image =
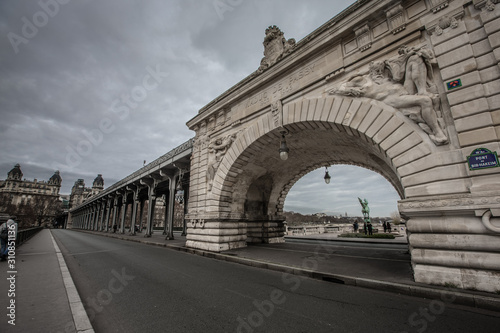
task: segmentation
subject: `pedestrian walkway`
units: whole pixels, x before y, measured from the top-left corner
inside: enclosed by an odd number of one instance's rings
[[[2,312],[9,311],[1,314],[0,332],[81,332],[89,333],[93,331],[91,326],[58,247],[53,240],[50,229],[44,229],[17,248],[13,261],[0,262],[1,276],[1,306]],[[11,304],[16,305],[11,309],[6,308]],[[4,283],[8,277],[10,280],[8,284]]]

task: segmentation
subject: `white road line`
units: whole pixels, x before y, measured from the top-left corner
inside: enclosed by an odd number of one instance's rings
[[[62,254],[50,231],[50,235],[55,249],[59,264],[65,287],[70,305],[71,310],[73,317],[74,322],[77,332],[82,333],[94,333],[94,331],[77,291],[73,281]]]

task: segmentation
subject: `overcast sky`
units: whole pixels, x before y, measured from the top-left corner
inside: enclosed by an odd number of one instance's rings
[[[5,179],[9,170],[19,162],[26,179],[48,180],[55,170],[60,170],[63,181],[61,193],[69,193],[75,181],[81,177],[89,187],[98,173],[102,174],[107,187],[142,167],[144,160],[150,162],[194,136],[185,124],[205,105],[258,68],[263,52],[264,31],[270,25],[278,25],[288,38],[300,40],[354,2],[350,0],[156,0],[152,1],[98,0],[46,0],[26,1],[0,0],[0,179]],[[373,215],[386,216],[397,209],[398,195],[389,183],[376,173],[352,166],[334,166],[332,170],[332,184],[323,183],[324,168],[302,178],[289,193],[285,209],[305,213],[324,212],[360,215],[360,207],[357,197],[367,198]]]

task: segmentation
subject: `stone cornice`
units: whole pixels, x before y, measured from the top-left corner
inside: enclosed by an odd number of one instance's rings
[[[406,199],[398,201],[398,206],[400,213],[409,217],[416,216],[434,215],[438,212],[443,214],[448,213],[459,214],[470,214],[477,210],[497,209],[500,208],[500,193],[486,193],[483,195],[464,194],[458,195],[448,195],[410,199]]]

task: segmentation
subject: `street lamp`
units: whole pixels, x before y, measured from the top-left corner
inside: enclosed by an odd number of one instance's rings
[[[286,144],[285,135],[286,134],[282,133],[282,138],[279,150],[281,160],[287,160],[288,158],[289,149]]]
[[[325,174],[324,179],[326,184],[329,184],[331,179],[330,175],[329,175],[327,167],[325,167]]]

